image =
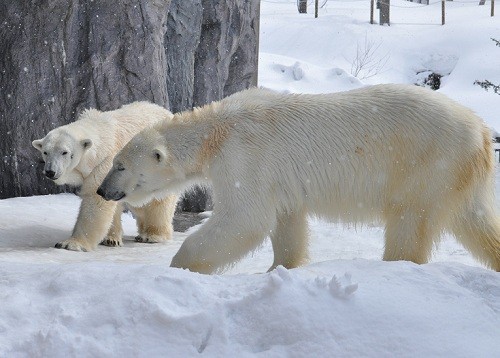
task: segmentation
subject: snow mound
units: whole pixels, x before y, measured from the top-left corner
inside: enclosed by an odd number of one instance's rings
[[[448,75],[452,72],[459,60],[459,57],[455,54],[451,54],[433,53],[421,56],[420,61],[420,65],[415,70],[416,73],[428,71],[433,72],[439,74],[443,76]]]
[[[259,83],[268,88],[281,91],[285,88],[288,92],[309,93],[323,93],[343,91],[358,88],[364,85],[362,82],[339,67],[323,67],[302,61],[297,61],[293,59],[283,56],[261,53],[259,60],[260,75],[259,76]]]
[[[296,81],[299,81],[303,79],[304,75],[304,71],[302,67],[301,66],[300,62],[296,62],[295,64],[291,66],[287,66],[280,64],[275,64],[274,67],[279,72],[283,73],[285,78],[287,77],[292,79]]]
[[[24,264],[0,264],[0,289],[3,308],[0,317],[0,349],[4,355],[17,357],[114,356],[158,357],[162,356],[187,357],[203,353],[209,356],[236,356],[250,357],[260,353],[266,356],[323,356],[327,351],[329,355],[372,356],[491,356],[500,349],[498,330],[500,322],[500,276],[494,272],[458,264],[432,264],[420,266],[405,262],[388,263],[365,260],[340,260],[320,263],[292,271],[281,267],[269,273],[249,275],[205,276],[161,265],[112,263]],[[355,277],[359,284],[352,284],[351,277]]]

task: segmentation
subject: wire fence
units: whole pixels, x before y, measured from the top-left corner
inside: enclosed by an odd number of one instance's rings
[[[412,6],[403,6],[395,4],[391,4],[390,0],[370,0],[370,23],[375,24],[374,14],[375,12],[375,6],[380,11],[378,24],[383,25],[390,25],[390,8],[402,8],[410,10],[418,8],[441,5],[441,24],[444,25],[446,21],[446,2],[448,1],[461,4],[471,4],[484,5],[488,1],[490,2],[490,16],[493,17],[495,12],[494,9],[495,0],[437,0],[438,1],[422,0],[428,3],[423,3],[408,1],[412,3]],[[295,3],[299,12],[307,12],[307,8],[314,6],[315,12],[315,17],[318,17],[318,8],[324,8],[331,0],[290,0],[289,3]],[[341,0],[342,3],[366,2],[366,0]],[[263,0],[263,2],[272,3],[283,3],[283,1]]]
[[[370,0],[371,3],[370,8],[370,23],[374,25],[374,2],[376,1],[377,6],[380,10],[380,18],[379,25],[390,25],[390,7],[408,8],[407,7],[398,5],[390,4],[390,0],[374,0]],[[431,3],[427,0],[427,4],[418,4],[421,6],[413,6],[411,8],[432,6],[437,4],[441,4],[441,24],[445,26],[446,20],[446,4],[447,0],[439,0]],[[471,4],[484,5],[487,0],[449,0],[454,3]],[[490,16],[493,17],[494,15],[494,0],[490,0],[491,5],[490,12]]]

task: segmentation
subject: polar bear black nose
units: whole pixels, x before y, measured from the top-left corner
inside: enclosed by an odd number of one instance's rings
[[[55,176],[55,172],[50,170],[45,172],[46,177],[50,178],[48,179],[53,179]]]
[[[96,193],[101,196],[101,197],[107,201],[118,201],[123,198],[127,195],[123,192],[115,191],[110,193],[110,192],[103,189],[102,186],[98,188]]]
[[[100,186],[97,190],[97,194],[102,197],[105,198],[105,194],[101,187]]]

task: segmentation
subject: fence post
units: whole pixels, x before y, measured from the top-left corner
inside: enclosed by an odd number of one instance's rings
[[[374,1],[376,0],[371,0],[370,5],[370,24],[373,24],[374,22]]]
[[[299,13],[307,13],[307,0],[299,0],[297,6],[298,4],[298,9]]]
[[[319,17],[318,16],[318,11],[319,3],[318,5],[319,0],[315,0],[315,18]]]
[[[384,24],[390,25],[390,0],[380,0],[379,5],[380,3],[380,19],[379,24],[382,25],[386,25]]]
[[[494,15],[494,0],[491,0],[491,17],[495,16]]]
[[[441,1],[442,5],[441,7],[442,9],[442,25],[446,24],[445,23],[445,0],[443,0]]]

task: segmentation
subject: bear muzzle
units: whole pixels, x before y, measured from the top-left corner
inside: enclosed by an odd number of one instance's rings
[[[101,186],[100,186],[97,191],[96,193],[100,196],[107,201],[118,201],[124,198],[126,195],[124,192],[120,191],[115,191],[111,192],[107,191]]]
[[[45,176],[50,179],[52,180],[56,180],[57,178],[56,179],[56,174],[55,172],[51,170],[46,170],[48,171],[44,171]]]

